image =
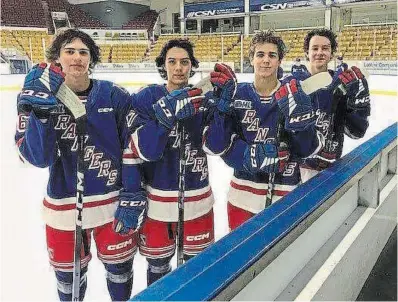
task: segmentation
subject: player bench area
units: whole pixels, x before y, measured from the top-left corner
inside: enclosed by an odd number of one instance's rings
[[[145,290],[133,297],[132,301],[143,300],[159,301],[196,300],[200,301],[219,300],[355,300],[386,242],[396,225],[397,151],[397,123],[395,123],[339,160],[333,167],[324,171],[285,197],[279,202],[266,209],[234,231],[224,237],[209,248]]]

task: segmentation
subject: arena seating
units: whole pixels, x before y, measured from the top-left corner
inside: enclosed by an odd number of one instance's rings
[[[154,10],[148,10],[128,22],[122,26],[122,29],[137,29],[152,30],[152,29],[156,22],[158,15],[158,13]]]
[[[1,0],[1,26],[33,27],[44,28],[46,27],[46,22],[44,17],[43,19],[43,8],[42,4],[40,0]]]
[[[367,26],[345,27],[338,37],[339,47],[338,54],[343,56],[347,60],[397,60],[397,25],[377,25],[375,26]]]

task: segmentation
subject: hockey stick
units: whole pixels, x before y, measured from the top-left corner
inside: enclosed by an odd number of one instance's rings
[[[331,84],[332,83],[332,79],[331,75],[327,72],[321,72],[312,76],[307,79],[300,82],[302,88],[304,92],[308,95],[320,89],[325,88]],[[207,76],[199,81],[198,83],[194,85],[194,88],[201,88],[202,90],[202,94],[206,94],[209,91],[213,90],[213,86],[210,81],[210,76]]]
[[[85,106],[74,92],[67,86],[63,82],[56,96],[71,112],[75,119],[76,123],[76,133],[78,141],[77,160],[77,185],[76,206],[75,225],[74,248],[74,261],[73,272],[72,295],[72,301],[79,301],[80,297],[81,262],[81,252],[83,240],[82,218],[83,206],[84,182],[84,150],[85,146],[86,120],[86,113]]]
[[[327,88],[332,82],[332,76],[327,72],[322,72],[312,76],[305,80],[300,82],[302,88],[304,92],[308,95],[312,94],[318,90]],[[269,173],[268,185],[265,204],[266,207],[272,204],[272,200],[275,183],[275,177],[276,173],[274,172]],[[277,129],[275,137],[275,142],[277,147],[279,147],[280,139],[281,134],[284,122],[283,116],[278,111],[278,115]]]
[[[185,183],[186,165],[187,155],[189,148],[189,144],[186,144],[185,136],[186,136],[185,128],[181,122],[177,125],[180,136],[179,157],[179,180],[178,203],[178,210],[177,233],[177,267],[183,264],[184,258],[183,248],[184,246],[184,210],[185,188]]]

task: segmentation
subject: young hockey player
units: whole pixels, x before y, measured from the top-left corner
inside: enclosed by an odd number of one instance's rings
[[[74,263],[74,247],[77,176],[77,161],[78,137],[76,131],[76,122],[68,109],[57,101],[55,96],[64,82],[81,100],[85,105],[87,115],[84,160],[84,190],[82,220],[82,231],[83,245],[81,251],[81,271],[80,290],[74,293],[80,301],[84,299],[87,283],[87,272],[88,264],[92,256],[90,250],[92,234],[96,244],[98,256],[105,266],[108,289],[113,301],[128,300],[131,295],[133,276],[133,258],[136,251],[136,238],[131,235],[126,237],[114,232],[112,228],[113,217],[118,203],[119,192],[122,188],[122,178],[131,177],[134,171],[130,170],[130,175],[122,175],[123,150],[127,147],[129,135],[128,120],[131,107],[130,94],[110,82],[89,79],[89,73],[100,59],[99,48],[88,34],[76,29],[67,29],[57,35],[47,51],[47,60],[53,64],[42,63],[34,67],[26,77],[22,91],[18,97],[18,121],[15,139],[21,159],[41,168],[48,167],[50,172],[46,195],[43,202],[43,214],[46,225],[47,246],[51,264],[55,271],[59,298],[63,301],[71,301]],[[136,184],[128,183],[124,190],[133,189]]]
[[[303,79],[307,78],[309,73],[306,66],[305,65],[301,63],[301,59],[300,58],[296,58],[295,63],[292,65],[291,70],[292,75],[297,79]]]
[[[348,64],[344,62],[343,63],[343,58],[342,56],[338,56],[336,59],[336,72],[339,71],[346,71],[348,68]]]
[[[301,176],[303,183],[315,175],[320,171],[328,167],[337,159],[341,157],[343,148],[344,134],[353,139],[357,139],[363,137],[368,127],[368,117],[370,114],[370,104],[368,84],[361,71],[357,67],[353,67],[344,71],[341,69],[336,71],[328,70],[328,64],[332,59],[337,47],[336,35],[331,30],[325,29],[316,29],[309,32],[306,36],[304,42],[304,51],[309,61],[309,69],[310,75],[314,75],[320,72],[328,71],[333,77],[333,82],[330,89],[316,92],[313,99],[313,106],[316,111],[316,126],[326,139],[325,146],[322,150],[315,155],[306,159],[300,166]]]
[[[120,204],[115,215],[115,230],[123,234],[140,228],[139,243],[140,253],[147,258],[148,265],[147,274],[148,286],[171,271],[170,261],[175,253],[176,245],[176,230],[178,218],[178,198],[182,190],[185,196],[184,204],[183,251],[185,260],[197,254],[214,242],[213,211],[214,198],[209,184],[207,160],[206,155],[202,149],[202,132],[207,112],[198,112],[198,107],[202,101],[201,90],[188,87],[188,80],[194,73],[193,68],[198,68],[198,60],[194,57],[193,46],[188,40],[176,39],[166,42],[156,60],[156,64],[162,77],[167,81],[165,85],[150,85],[132,96],[132,105],[136,114],[133,125],[134,130],[129,147],[133,165],[139,165],[144,175],[146,194],[132,194],[124,200],[132,201],[127,204]],[[181,175],[180,161],[186,154],[185,175]],[[185,182],[185,187],[180,186],[181,176]]]
[[[227,164],[235,170],[228,196],[228,216],[230,229],[234,229],[254,215],[293,190],[298,185],[299,179],[298,163],[288,161],[291,158],[307,156],[316,151],[321,144],[317,137],[314,125],[314,114],[309,96],[304,93],[298,81],[291,77],[286,79],[283,85],[277,78],[277,72],[285,53],[285,46],[281,38],[277,36],[271,31],[263,31],[254,36],[250,45],[249,55],[255,76],[254,83],[239,83],[236,87],[236,80],[232,70],[223,65],[216,65],[216,70],[211,75],[211,81],[221,91],[217,105],[218,111],[214,113],[214,117],[205,131],[204,150],[211,155],[220,155]]]

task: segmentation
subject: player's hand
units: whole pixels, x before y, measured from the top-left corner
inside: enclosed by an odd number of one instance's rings
[[[336,153],[334,152],[330,152],[325,149],[323,149],[315,155],[313,157],[317,159],[318,163],[318,167],[323,170],[324,169],[328,168],[331,165],[336,161]]]
[[[339,94],[345,95],[348,99],[352,99],[357,98],[361,94],[362,97],[369,96],[368,84],[364,76],[358,67],[353,66],[352,68],[345,71],[339,70],[335,72],[331,86],[334,94]]]
[[[274,96],[275,99],[278,103],[278,105],[285,119],[285,129],[291,131],[301,131],[303,130],[315,122],[315,114],[312,106],[311,99],[302,89],[300,84],[296,79],[292,79],[287,83],[280,87]]]
[[[362,73],[359,68],[353,66],[351,69],[358,82],[358,86],[356,86],[349,88],[349,92],[347,100],[347,104],[348,108],[353,109],[366,109],[370,107],[370,97],[368,83],[365,77]]]
[[[284,172],[285,166],[289,159],[289,155],[290,155],[286,146],[281,146],[278,148],[273,144],[266,143],[262,144],[254,144],[248,146],[244,153],[244,163],[243,165],[245,170],[253,174],[261,172],[266,173],[279,173]]]
[[[177,120],[182,120],[190,117],[198,113],[201,106],[202,102],[205,97],[201,95],[202,90],[198,88],[185,88],[180,90],[175,90],[168,95],[163,97],[154,104],[153,107],[155,115],[159,122],[167,128],[171,129],[174,127]]]
[[[122,192],[119,197],[119,204],[116,211],[114,216],[113,227],[114,231],[123,235],[130,235],[141,227],[146,217],[147,209],[147,197],[145,192],[141,191],[134,193]]]
[[[228,65],[220,63],[216,63],[214,69],[210,74],[210,80],[213,85],[218,91],[215,93],[219,98],[217,106],[219,111],[223,113],[228,113],[232,110],[233,99],[235,95],[237,87],[237,81],[236,76],[234,72]]]
[[[55,96],[63,82],[65,76],[59,67],[45,63],[41,63],[33,67],[26,77],[25,79],[23,88],[18,97],[18,109],[19,111],[28,113],[32,111],[35,113],[38,118],[48,118],[51,112],[57,108],[58,104]]]

